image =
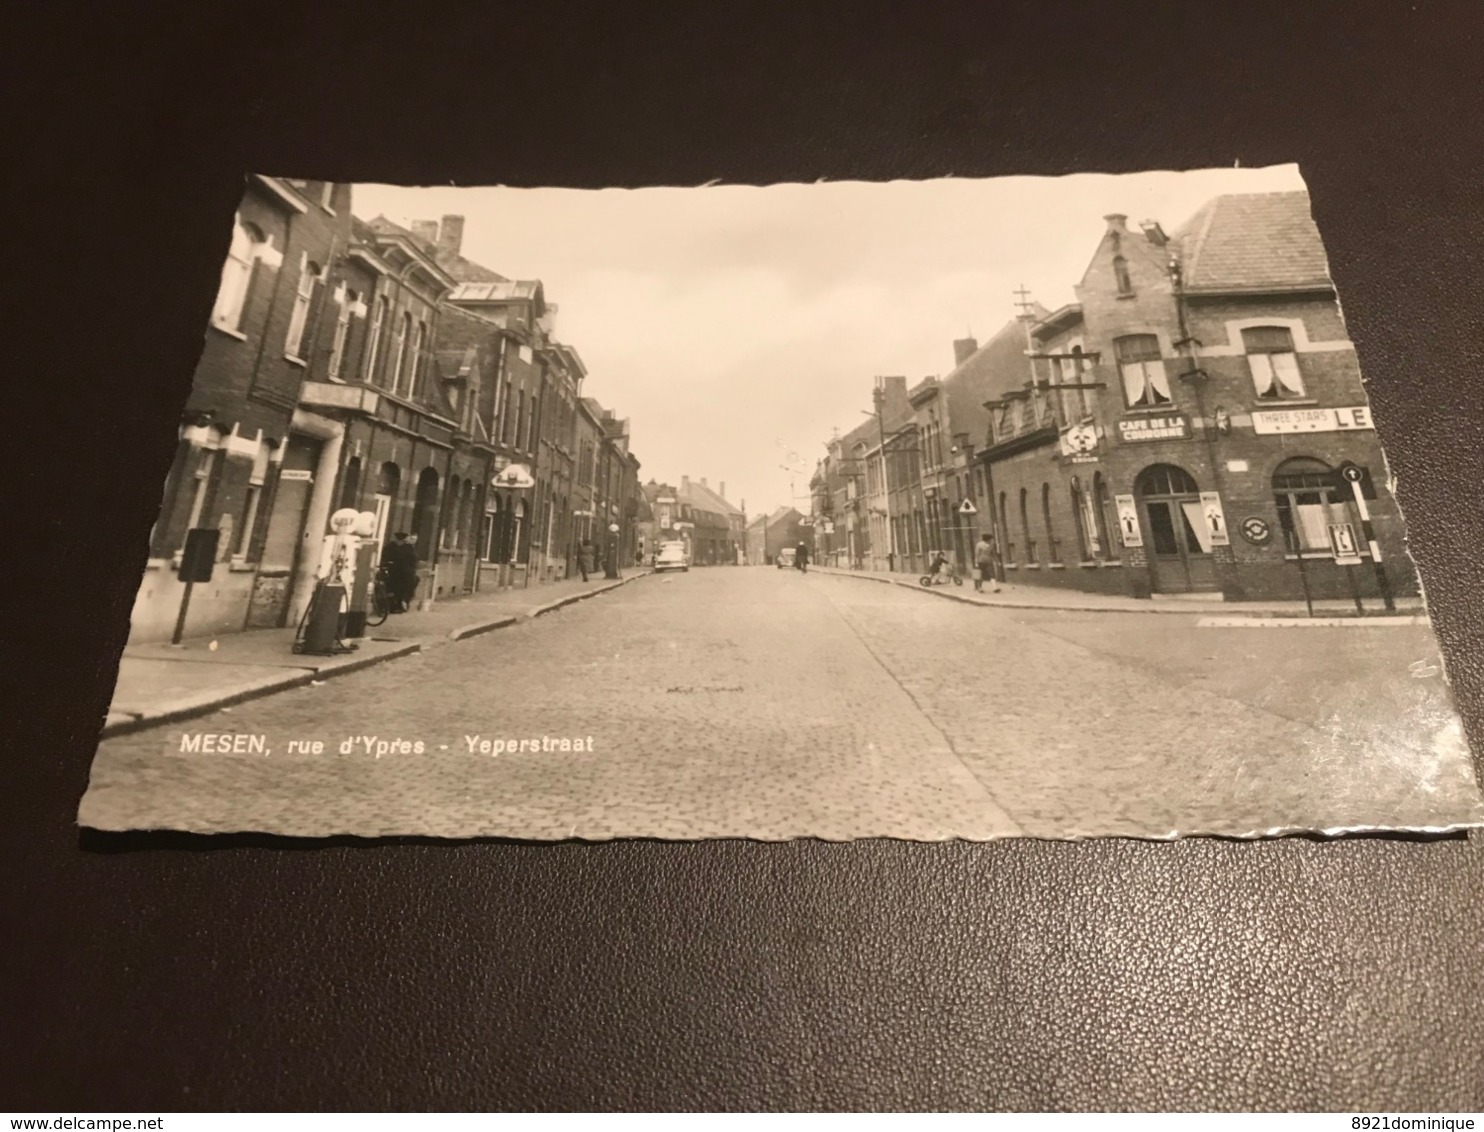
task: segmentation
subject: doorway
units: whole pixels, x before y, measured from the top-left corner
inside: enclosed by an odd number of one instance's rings
[[[1140,474],[1135,489],[1148,539],[1148,556],[1151,573],[1151,591],[1157,593],[1186,593],[1214,591],[1218,589],[1208,533],[1201,508],[1198,484],[1187,472],[1172,465],[1153,465]]]

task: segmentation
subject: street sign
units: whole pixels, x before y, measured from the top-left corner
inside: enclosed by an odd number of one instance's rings
[[[1364,472],[1362,468],[1351,462],[1345,462],[1340,465],[1338,469],[1341,476],[1348,482],[1352,484],[1358,484],[1362,482],[1364,478]]]
[[[1336,564],[1348,566],[1362,564],[1354,526],[1348,521],[1328,524],[1329,537]]]
[[[1214,492],[1201,492],[1200,500],[1206,523],[1210,544],[1214,546],[1226,546],[1231,544],[1225,522],[1224,513],[1219,494]]]
[[[958,512],[962,514],[973,514],[977,513],[977,509],[972,502],[966,497],[958,508]]]
[[[615,533],[619,532],[620,526],[616,523],[611,523],[608,528],[610,532]]]

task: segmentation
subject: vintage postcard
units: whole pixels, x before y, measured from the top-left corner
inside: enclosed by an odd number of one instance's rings
[[[1484,804],[1303,179],[1292,166],[1111,176],[606,190],[389,187],[252,175],[224,232],[221,283],[196,369],[80,822],[94,829],[548,839],[1155,837],[1460,828],[1484,823]]]

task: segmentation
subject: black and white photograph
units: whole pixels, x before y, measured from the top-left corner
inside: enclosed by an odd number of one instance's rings
[[[324,837],[994,840],[1459,830],[1484,824],[1480,792],[1383,448],[1300,169],[1290,165],[1130,174],[608,189],[387,186],[252,174],[222,228],[223,268],[195,374],[182,374],[178,441],[131,614],[130,633],[78,820],[85,828]]]

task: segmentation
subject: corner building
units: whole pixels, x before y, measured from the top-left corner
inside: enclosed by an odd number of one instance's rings
[[[1007,573],[1014,581],[1140,596],[1211,592],[1233,600],[1380,597],[1383,584],[1344,465],[1354,464],[1389,588],[1397,595],[1415,595],[1418,587],[1352,346],[1346,334],[1306,192],[1219,196],[1170,237],[1153,221],[1131,231],[1124,216],[1113,214],[1071,305],[1025,323],[1032,378],[993,397],[987,446],[978,456]]]

